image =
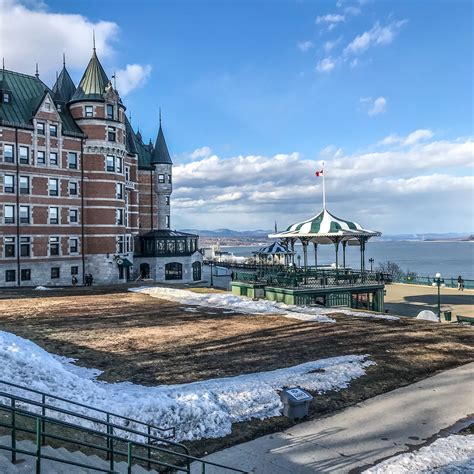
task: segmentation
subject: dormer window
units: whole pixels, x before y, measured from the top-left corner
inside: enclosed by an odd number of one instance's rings
[[[3,92],[3,102],[5,103],[9,103],[11,101],[11,97],[9,92]]]
[[[46,111],[50,111],[51,109],[51,105],[49,101],[46,101],[44,104],[44,106]]]
[[[49,126],[50,136],[53,137],[57,137],[57,129],[58,129],[57,125],[50,124]]]
[[[116,140],[116,128],[114,127],[108,127],[108,141],[113,142],[117,141]]]
[[[61,112],[62,110],[62,106],[61,104],[57,104],[57,108],[56,106],[58,112]]]
[[[110,104],[107,104],[107,118],[113,120],[114,118],[114,106]]]
[[[90,118],[93,117],[93,106],[85,106],[85,116],[86,118]]]

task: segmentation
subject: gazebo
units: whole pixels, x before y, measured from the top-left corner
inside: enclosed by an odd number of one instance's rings
[[[336,271],[339,267],[339,248],[342,244],[343,258],[343,269],[346,265],[345,258],[347,245],[356,245],[360,247],[361,265],[361,272],[365,271],[365,247],[368,240],[372,237],[380,236],[381,232],[365,229],[358,223],[338,218],[332,214],[325,208],[313,217],[304,221],[290,225],[285,231],[268,235],[271,238],[277,238],[290,247],[292,251],[292,257],[294,260],[294,247],[295,241],[299,240],[303,247],[303,256],[304,268],[308,267],[307,247],[312,243],[314,246],[315,260],[314,264],[317,269],[318,264],[317,257],[318,245],[330,244],[334,244],[336,257]]]
[[[290,250],[286,244],[280,241],[276,241],[271,244],[267,246],[261,248],[253,252],[257,263],[268,264],[268,263],[275,264],[275,259],[277,262],[277,264],[281,264],[288,265],[290,261],[294,259],[294,249]]]

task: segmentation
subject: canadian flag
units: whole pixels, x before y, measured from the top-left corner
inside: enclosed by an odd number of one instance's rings
[[[323,171],[325,170],[319,170],[321,171],[316,171],[315,174],[315,176],[320,177],[318,176],[323,176]]]

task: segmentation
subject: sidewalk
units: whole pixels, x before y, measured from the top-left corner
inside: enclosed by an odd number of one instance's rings
[[[333,416],[300,424],[284,432],[266,436],[210,455],[203,459],[247,470],[257,474],[299,474],[329,472],[345,472],[368,465],[387,457],[407,450],[409,445],[420,445],[440,431],[451,426],[460,420],[474,413],[474,362],[442,373],[414,384],[370,399]],[[207,468],[205,473],[221,472]],[[194,466],[194,472],[200,472]]]

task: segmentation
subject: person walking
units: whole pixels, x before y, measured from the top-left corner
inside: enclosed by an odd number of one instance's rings
[[[461,275],[459,275],[457,280],[458,284],[458,289],[459,291],[463,291],[464,289],[464,281]]]
[[[77,286],[78,280],[76,276],[74,274],[72,277],[72,286],[75,287]]]

